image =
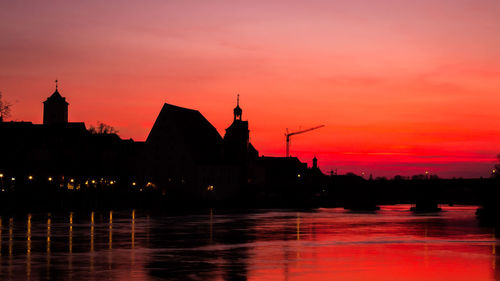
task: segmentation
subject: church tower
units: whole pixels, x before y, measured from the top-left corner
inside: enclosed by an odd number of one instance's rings
[[[248,154],[249,146],[249,136],[248,121],[242,121],[242,110],[239,105],[239,94],[237,100],[237,104],[233,111],[234,115],[233,122],[227,129],[224,137],[225,157],[228,160],[232,162],[246,162]]]
[[[68,103],[64,97],[62,97],[58,91],[58,84],[56,79],[56,88],[54,93],[43,102],[44,106],[43,117],[43,124],[45,125],[60,124],[64,124],[68,123]]]

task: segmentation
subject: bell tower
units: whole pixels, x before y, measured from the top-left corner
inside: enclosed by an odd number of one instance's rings
[[[239,105],[239,93],[237,99],[237,104],[233,111],[234,115],[234,119],[232,124],[227,128],[224,138],[225,150],[225,155],[226,159],[232,162],[239,162],[243,163],[246,162],[249,146],[249,136],[248,121],[242,121],[242,110]]]
[[[62,97],[58,91],[58,80],[55,80],[55,92],[43,102],[44,106],[43,115],[43,124],[45,125],[60,124],[64,124],[68,123],[68,103],[64,97]]]

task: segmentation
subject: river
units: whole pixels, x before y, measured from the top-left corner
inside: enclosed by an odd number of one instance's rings
[[[410,205],[383,206],[375,213],[354,213],[341,209],[292,210],[261,210],[232,212],[214,209],[189,213],[150,213],[138,210],[97,212],[37,213],[12,216],[1,215],[0,280],[301,280],[500,280],[499,245],[494,228],[480,226],[474,215],[476,207],[466,206],[443,207],[444,211],[438,214],[416,215],[409,211]]]

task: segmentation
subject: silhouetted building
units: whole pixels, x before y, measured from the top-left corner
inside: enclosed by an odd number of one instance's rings
[[[61,124],[68,123],[68,103],[64,97],[62,97],[58,91],[57,84],[56,85],[56,89],[54,93],[48,98],[44,101],[43,122],[44,125]]]
[[[271,157],[263,156],[258,159],[258,163],[259,167],[263,168],[264,172],[264,178],[263,182],[269,187],[273,187],[286,188],[295,185],[304,183],[305,178],[307,171],[307,164],[302,162],[296,157]]]
[[[248,121],[242,121],[242,110],[239,105],[239,94],[237,100],[237,106],[233,109],[234,117],[233,122],[226,130],[224,138],[224,154],[226,160],[232,163],[237,163],[245,165],[250,161],[254,161],[258,157],[258,153],[249,140],[249,136]]]
[[[57,90],[44,103],[44,124],[34,124],[30,122],[0,122],[0,171],[8,175],[20,183],[30,175],[36,180],[58,179],[64,181],[71,178],[76,182],[79,178],[85,182],[84,178],[131,178],[136,172],[136,162],[143,143],[130,140],[122,140],[117,134],[91,134],[86,128],[84,122],[68,122],[68,104]]]
[[[144,174],[160,184],[164,188],[170,189],[185,196],[200,197],[225,197],[234,192],[238,189],[239,170],[229,165],[225,165],[223,157],[224,153],[223,140],[217,131],[205,118],[199,111],[180,107],[165,103],[157,118],[145,143],[144,162]]]
[[[141,144],[130,140],[123,140],[115,134],[102,135],[89,133],[86,129],[84,123],[70,123],[58,125],[49,125],[33,124],[29,122],[5,122],[0,124],[0,152],[2,156],[0,162],[0,170],[17,177],[23,178],[28,175],[33,175],[47,177],[63,176],[72,177],[112,177],[116,179],[123,176],[131,176],[134,172],[137,154]]]
[[[233,120],[223,139],[216,129],[199,111],[168,104],[164,104],[145,142],[121,139],[117,134],[89,132],[83,123],[68,122],[68,102],[59,92],[56,85],[56,90],[44,103],[43,124],[33,124],[29,122],[0,122],[0,171],[13,178],[32,181],[43,179],[45,184],[50,180],[56,186],[55,179],[64,186],[68,186],[68,179],[75,189],[84,185],[88,187],[97,186],[97,181],[112,184],[118,181],[123,185],[131,187],[157,189],[164,195],[168,194],[169,198],[200,199],[229,199],[241,197],[268,189],[281,190],[288,193],[289,187],[305,191],[313,183],[323,184],[323,175],[319,169],[315,157],[312,170],[294,157],[259,157],[258,152],[250,142],[248,121],[242,121],[242,110],[239,104],[239,95],[233,113]],[[295,192],[297,198],[302,197],[303,192]]]
[[[315,192],[322,192],[326,191],[326,188],[330,180],[320,169],[318,165],[318,160],[316,156],[313,157],[311,170],[310,168],[308,171],[308,180],[310,184],[310,185]]]

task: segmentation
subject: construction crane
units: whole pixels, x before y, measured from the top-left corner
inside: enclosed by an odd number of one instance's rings
[[[289,132],[287,127],[285,135],[286,137],[286,157],[290,157],[290,138],[291,136],[300,134],[304,133],[321,128],[325,126],[326,125],[322,125],[318,126],[294,132]]]

